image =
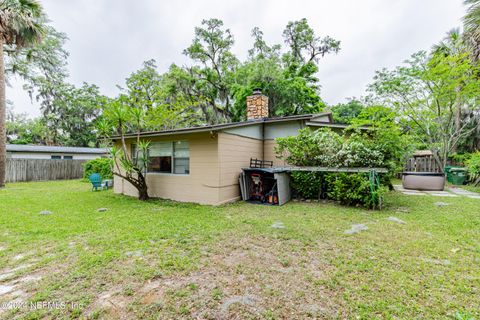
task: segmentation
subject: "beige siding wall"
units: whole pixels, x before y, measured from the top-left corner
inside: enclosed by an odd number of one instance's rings
[[[238,181],[238,178],[242,168],[249,167],[250,162],[250,158],[255,158],[262,159],[263,155],[263,151],[262,148],[263,144],[261,140],[225,133],[219,133],[218,138],[218,149],[220,168],[220,190],[219,188],[220,203],[230,202],[240,198],[240,193]]]
[[[160,141],[174,141],[185,140],[189,142],[190,154],[190,172],[188,175],[147,173],[147,182],[150,196],[172,200],[205,204],[220,204],[240,199],[240,192],[238,182],[238,177],[242,168],[249,166],[251,158],[255,158],[274,161],[274,166],[286,166],[285,161],[277,158],[274,149],[276,143],[274,139],[268,137],[264,142],[260,139],[239,135],[246,130],[241,130],[237,133],[219,132],[216,136],[209,133],[197,133],[148,138],[151,142]],[[114,181],[114,192],[137,197],[137,191],[131,184],[115,176]],[[289,135],[295,133],[299,126],[295,122],[292,130],[285,131],[286,125],[278,126],[271,126],[270,131],[271,135],[278,135],[278,133]],[[127,140],[129,151],[132,140]],[[253,133],[247,130],[247,134]]]
[[[273,161],[273,165],[276,166],[285,166],[288,164],[282,159],[276,158],[276,154],[274,149],[277,144],[275,140],[265,140],[264,145],[264,160]]]
[[[193,134],[162,137],[154,137],[147,139],[153,142],[158,141],[172,141],[185,140],[189,142],[190,154],[190,172],[188,175],[148,173],[146,177],[150,196],[178,201],[193,202],[204,204],[219,204],[219,169],[218,158],[217,137],[213,137],[208,133]],[[137,195],[136,189],[126,181],[121,182],[122,179],[117,178],[115,181],[115,192],[133,196]],[[126,141],[129,145],[133,141]]]
[[[114,193],[123,193],[123,179],[115,175],[114,175],[113,179],[114,181],[114,185],[113,189]]]

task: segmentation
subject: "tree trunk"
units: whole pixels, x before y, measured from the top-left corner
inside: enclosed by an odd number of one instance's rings
[[[138,189],[139,194],[138,199],[142,201],[144,201],[149,200],[149,196],[147,191],[146,184],[145,187],[142,187]]]
[[[125,180],[131,184],[138,192],[138,199],[142,201],[149,200],[148,190],[148,186],[146,182],[145,176],[139,171],[135,173],[122,174],[120,167],[117,162],[117,160],[114,156],[113,160],[117,170],[113,170],[113,174],[120,178]],[[123,132],[122,135],[123,138]]]
[[[439,166],[440,170],[444,170],[443,169],[447,163],[445,162],[444,161],[443,155],[441,159],[439,156],[439,150],[438,150],[435,148],[429,150],[432,151],[433,157],[437,165]]]
[[[5,186],[6,164],[6,107],[5,84],[5,75],[4,60],[3,41],[0,37],[0,188],[3,188]]]
[[[456,93],[456,101],[455,106],[456,104],[455,112],[454,117],[455,115],[455,133],[458,134],[460,133],[462,125],[462,108],[460,100],[460,92],[461,88],[458,87],[455,89]],[[452,148],[452,152],[455,153],[457,152],[457,145],[455,144]]]
[[[114,174],[125,180],[131,184],[136,190],[137,188],[138,195],[138,199],[142,201],[145,201],[150,199],[149,195],[148,194],[148,187],[145,179],[143,175],[139,173],[137,178],[127,175],[125,176],[118,174],[114,172]]]
[[[138,199],[142,201],[145,201],[149,199],[148,190],[148,189],[145,178],[143,175],[144,174],[139,173],[138,176],[138,180],[139,184],[137,188],[139,194]]]

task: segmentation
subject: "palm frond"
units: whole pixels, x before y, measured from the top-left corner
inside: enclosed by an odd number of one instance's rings
[[[3,0],[0,5],[0,36],[5,44],[20,47],[30,46],[41,41],[41,40],[45,35],[45,30],[44,25],[47,19],[40,4],[37,0]]]
[[[480,24],[480,0],[465,0],[464,2],[467,7],[467,12],[464,18],[464,21],[465,31],[471,31],[479,28]]]
[[[434,53],[445,55],[445,56],[452,55],[459,53],[466,52],[467,50],[467,46],[465,42],[461,32],[459,28],[455,28],[447,32],[445,36],[440,43],[436,44],[431,48]]]
[[[467,12],[464,18],[464,35],[465,41],[471,52],[474,60],[480,60],[480,0],[465,0],[464,3],[467,7]]]

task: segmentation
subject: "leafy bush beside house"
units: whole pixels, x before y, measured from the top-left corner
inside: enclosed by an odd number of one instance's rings
[[[300,131],[298,135],[284,138],[277,138],[276,153],[290,164],[300,166],[343,167],[385,167],[390,171],[381,182],[385,185],[390,185],[390,179],[402,165],[403,159],[404,140],[400,139],[400,131],[381,129],[361,132],[352,128],[351,134],[347,136],[342,136],[328,129],[322,129],[313,131],[307,128]],[[372,203],[371,186],[368,173],[334,173],[296,172],[292,175],[292,186],[299,196],[306,198],[316,198],[325,197],[325,192],[329,199],[335,200],[347,205],[361,205],[367,207],[375,207],[378,203]],[[385,188],[381,188],[380,193],[383,193]]]
[[[387,190],[387,187],[381,186],[376,192],[376,196],[372,198],[372,187],[370,182],[368,173],[359,173],[355,174],[347,173],[337,173],[333,174],[327,174],[325,178],[326,180],[326,187],[328,198],[338,201],[343,204],[351,206],[361,205],[368,208],[373,208],[382,207],[380,202],[384,194]]]
[[[313,199],[324,198],[325,196],[322,192],[322,183],[324,174],[319,172],[314,172],[293,171],[291,174],[291,186],[293,190],[294,194],[293,196],[298,198],[299,197],[307,199]]]
[[[404,145],[404,139],[400,137],[399,133],[389,133],[384,130],[372,130],[368,132],[361,132],[352,128],[350,135],[340,135],[329,129],[321,129],[313,131],[307,128],[299,131],[299,135],[276,139],[277,145],[275,150],[279,158],[283,158],[289,163],[294,165],[303,166],[342,167],[386,167],[392,175],[403,166]]]
[[[326,129],[321,129],[314,131],[307,129],[300,130],[298,135],[281,138],[276,139],[277,145],[275,150],[279,158],[285,158],[288,163],[300,166],[316,166],[314,165],[333,167],[340,166],[340,161],[337,154],[342,146],[342,137],[333,131]]]
[[[83,164],[84,168],[84,179],[88,179],[89,176],[94,173],[99,173],[103,180],[104,179],[112,179],[113,177],[112,166],[113,164],[112,159],[108,158],[99,158],[91,160],[90,160],[86,162]]]

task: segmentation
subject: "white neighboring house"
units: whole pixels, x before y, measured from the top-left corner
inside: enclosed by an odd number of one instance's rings
[[[51,159],[56,160],[60,159],[71,160],[89,160],[97,158],[102,158],[109,157],[109,153],[108,149],[104,148],[71,147],[53,146],[23,145],[7,144],[6,148],[7,154],[7,158],[26,159]]]

